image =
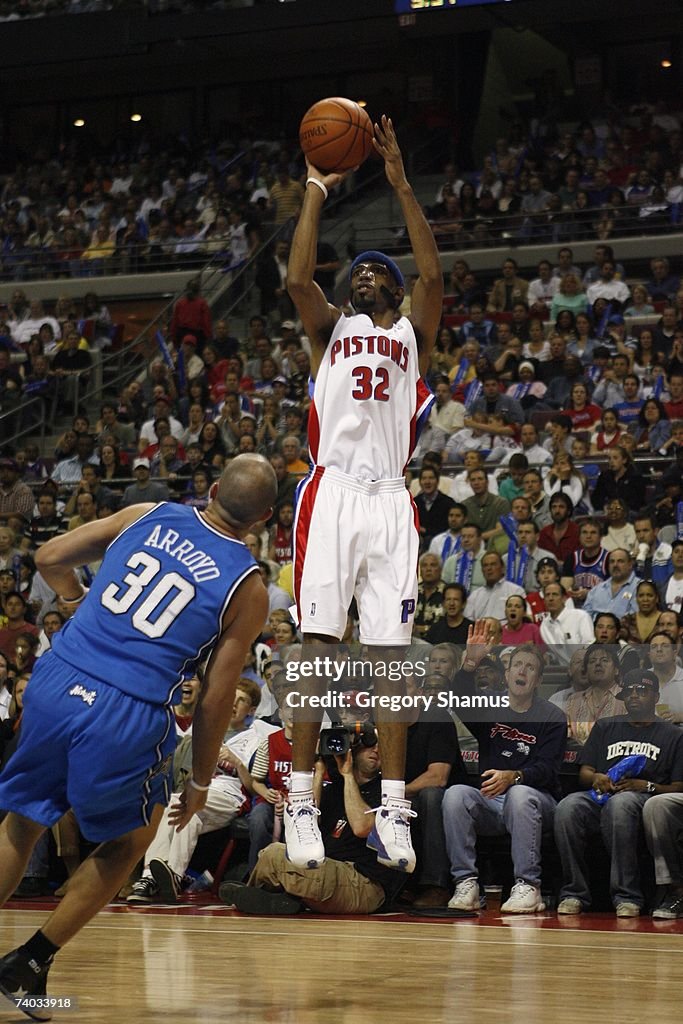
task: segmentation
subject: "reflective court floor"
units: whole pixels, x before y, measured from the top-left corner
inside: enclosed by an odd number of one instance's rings
[[[307,914],[294,917],[247,917],[221,906],[129,908],[112,904],[59,954],[48,983],[49,996],[78,1003],[77,1008],[56,1013],[53,1019],[68,1024],[168,1024],[172,1022],[236,1021],[275,1024],[369,1024],[375,1022],[435,1024],[441,1022],[556,1024],[567,1022],[638,1024],[645,1020],[666,1024],[680,1022],[683,969],[683,921],[617,920],[612,915],[502,917],[494,908],[477,919],[449,920],[412,918],[401,915],[369,918],[328,918]],[[54,903],[12,904],[0,913],[0,953],[21,943],[40,926]],[[23,1015],[1,1007],[0,1022],[26,1020]]]

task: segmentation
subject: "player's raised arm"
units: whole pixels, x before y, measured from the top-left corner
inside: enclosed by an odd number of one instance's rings
[[[75,601],[84,594],[83,588],[73,570],[77,567],[102,558],[109,544],[128,526],[154,507],[153,502],[131,506],[103,519],[84,524],[76,529],[47,541],[37,552],[35,560],[37,569],[49,587],[68,601]]]
[[[312,347],[314,370],[329,341],[331,331],[339,316],[339,310],[329,304],[322,290],[314,280],[320,219],[322,207],[328,192],[340,183],[344,176],[339,174],[326,174],[307,162],[307,181],[303,206],[291,245],[287,276],[287,290],[298,311]]]
[[[429,366],[429,357],[435,343],[438,328],[442,313],[443,291],[443,275],[438,251],[433,233],[406,177],[402,156],[391,119],[383,115],[380,124],[375,125],[375,150],[384,158],[386,175],[400,202],[419,276],[412,290],[410,319],[415,330],[420,354],[420,369],[424,374]]]

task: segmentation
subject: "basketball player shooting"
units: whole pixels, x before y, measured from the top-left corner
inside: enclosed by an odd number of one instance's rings
[[[321,210],[329,188],[337,187],[344,175],[324,173],[308,162],[305,200],[291,247],[287,283],[312,347],[311,371],[315,390],[309,414],[309,446],[314,467],[300,489],[295,526],[295,592],[304,640],[304,655],[340,641],[353,595],[358,601],[361,642],[371,647],[375,661],[400,660],[410,640],[417,593],[416,571],[419,543],[414,510],[403,474],[416,443],[419,429],[434,400],[423,380],[442,313],[443,277],[434,237],[406,177],[402,157],[391,120],[385,116],[375,126],[374,148],[384,161],[386,176],[401,205],[418,273],[408,319],[398,312],[404,296],[403,274],[392,259],[378,251],[363,252],[352,262],[350,284],[354,314],[348,317],[329,303],[313,278]],[[380,863],[410,873],[416,860],[410,837],[411,805],[405,798],[404,778],[407,724],[386,713],[377,715],[383,768],[382,803],[367,844],[376,849]],[[320,724],[312,712],[296,716],[293,732],[293,768],[289,802],[284,815],[288,859],[299,868],[317,868],[325,858],[312,791],[312,770]],[[393,693],[396,687],[375,673],[375,693]]]

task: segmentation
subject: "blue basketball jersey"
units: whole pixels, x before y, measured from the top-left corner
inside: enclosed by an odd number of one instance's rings
[[[610,552],[602,547],[597,555],[590,561],[586,558],[584,548],[573,553],[573,566],[574,586],[578,589],[591,589],[607,579],[607,560]]]
[[[75,615],[53,639],[52,652],[68,664],[135,697],[158,704],[179,703],[181,681],[189,676],[219,637],[224,613],[233,594],[248,574],[259,570],[246,545],[217,531],[202,518],[198,509],[162,502],[129,526],[110,544],[88,594]]]

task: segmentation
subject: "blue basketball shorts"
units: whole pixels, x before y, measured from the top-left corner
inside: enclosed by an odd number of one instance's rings
[[[26,689],[19,744],[0,776],[0,809],[15,812],[49,828],[69,809],[73,808],[84,836],[92,842],[104,842],[149,824],[154,804],[168,804],[173,752],[177,741],[172,709],[136,699],[70,666],[51,651],[39,658]]]

